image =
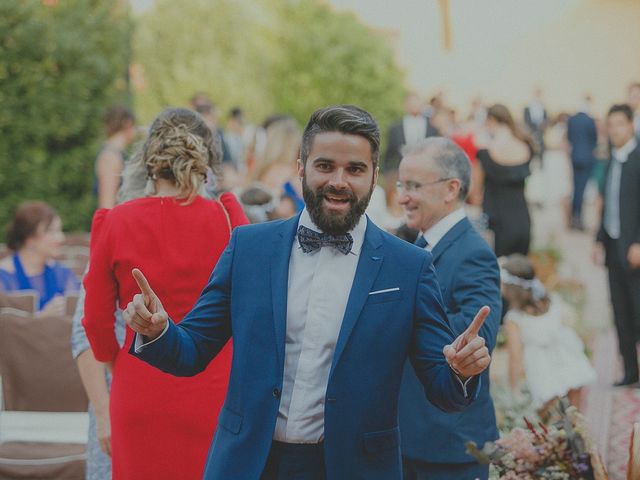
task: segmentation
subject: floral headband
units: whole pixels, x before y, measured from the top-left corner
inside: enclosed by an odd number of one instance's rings
[[[501,280],[504,284],[511,285],[515,285],[531,291],[535,301],[539,301],[543,299],[548,295],[545,288],[538,278],[534,278],[529,280],[519,277],[510,273],[504,269],[500,269],[501,276]]]

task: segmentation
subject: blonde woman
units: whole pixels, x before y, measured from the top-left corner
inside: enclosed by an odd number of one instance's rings
[[[168,109],[161,113],[153,123],[139,158],[147,168],[146,197],[126,202],[110,210],[97,211],[93,221],[90,268],[85,278],[86,293],[84,325],[96,359],[113,365],[113,376],[110,403],[113,478],[201,479],[209,445],[226,391],[231,355],[230,345],[201,375],[188,379],[178,379],[154,369],[127,354],[134,337],[133,332],[127,328],[124,345],[120,347],[114,333],[114,304],[126,305],[134,296],[136,285],[131,274],[132,267],[141,267],[165,293],[171,292],[172,302],[166,306],[174,321],[179,322],[198,297],[219,257],[227,244],[233,227],[248,222],[240,206],[231,194],[224,194],[218,202],[199,195],[208,167],[219,168],[219,147],[201,116],[187,109]]]
[[[304,203],[302,196],[302,187],[297,172],[296,162],[299,157],[302,138],[302,133],[297,123],[292,117],[282,116],[270,121],[265,128],[265,140],[258,155],[258,160],[254,171],[253,180],[266,187],[278,201],[274,214],[275,218],[287,218],[302,210]]]

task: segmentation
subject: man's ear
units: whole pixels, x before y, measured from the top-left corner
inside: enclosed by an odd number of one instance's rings
[[[297,161],[297,165],[298,175],[300,179],[302,179],[304,175],[304,168],[305,168],[304,164],[300,158],[298,158]]]
[[[448,183],[446,198],[447,202],[457,201],[459,197],[461,187],[461,183],[459,179],[455,178],[450,180]]]
[[[379,170],[379,166],[376,166],[374,172],[373,176],[373,180],[372,185],[376,185],[378,184]]]

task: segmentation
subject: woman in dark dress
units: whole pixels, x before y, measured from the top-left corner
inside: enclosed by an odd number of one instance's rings
[[[508,109],[504,105],[497,104],[488,109],[486,127],[490,138],[478,151],[477,156],[484,188],[483,209],[488,218],[489,227],[495,234],[494,247],[497,257],[515,253],[528,254],[531,234],[531,222],[524,192],[525,180],[530,174],[529,166],[533,153],[530,141],[518,130]]]

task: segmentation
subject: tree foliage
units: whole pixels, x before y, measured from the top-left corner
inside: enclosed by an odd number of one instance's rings
[[[141,118],[149,122],[160,110],[168,106],[184,106],[195,92],[206,92],[224,109],[240,104],[253,114],[262,116],[270,112],[273,106],[266,83],[270,77],[274,51],[270,32],[274,23],[271,13],[260,0],[187,0],[179,2],[171,0],[157,0],[153,9],[139,18],[134,44],[135,62],[141,65],[144,73],[144,88],[136,93],[136,108]]]
[[[282,54],[274,70],[272,92],[276,106],[286,112],[291,112],[301,121],[306,121],[313,110],[324,105],[338,103],[353,103],[371,111],[384,128],[397,116],[402,105],[404,89],[404,74],[395,63],[392,51],[383,35],[362,24],[352,13],[337,13],[326,4],[311,0],[289,0],[272,2],[280,6],[279,19],[281,23],[277,31],[278,44]]]
[[[87,229],[95,204],[93,193],[93,163],[102,138],[101,123],[103,111],[113,103],[129,103],[128,71],[133,43],[135,62],[143,67],[145,85],[134,97],[140,120],[147,123],[166,105],[185,105],[192,94],[203,90],[219,103],[222,112],[238,104],[257,122],[272,112],[292,114],[303,124],[314,109],[332,103],[354,103],[370,110],[384,127],[398,114],[403,92],[404,74],[395,64],[385,36],[363,25],[354,15],[333,10],[327,3],[317,0],[155,0],[153,8],[137,18],[135,37],[125,0],[1,0],[0,5],[0,116],[0,226],[6,225],[17,204],[25,199],[42,199],[52,204],[61,213],[66,230]]]
[[[235,105],[243,106],[255,120],[274,112],[292,114],[303,124],[314,109],[333,103],[354,103],[371,110],[384,127],[397,115],[402,104],[404,74],[394,62],[392,51],[383,35],[363,25],[353,14],[336,12],[327,3],[316,0],[185,0],[180,2],[158,0],[153,8],[140,18],[135,51],[135,60],[143,66],[146,87],[136,95],[136,104],[142,117],[149,120],[166,105],[184,105],[195,91],[204,91],[217,101],[223,112]]]
[[[111,102],[126,100],[126,81],[131,27],[126,10],[120,9],[118,0],[65,0],[48,6],[45,2],[34,0],[3,0],[0,4],[0,131],[0,225],[6,225],[16,205],[26,199],[42,199],[53,205],[62,215],[66,230],[86,229],[95,204],[92,193],[93,163],[101,134],[102,113]]]

